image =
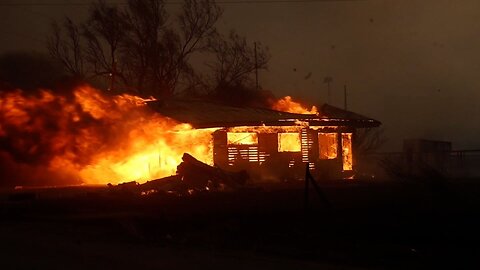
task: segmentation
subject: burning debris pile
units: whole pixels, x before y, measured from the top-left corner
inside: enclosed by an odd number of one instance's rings
[[[177,168],[177,174],[163,178],[150,181],[143,184],[139,184],[135,182],[123,183],[116,186],[108,185],[114,190],[127,190],[131,192],[135,192],[148,195],[149,194],[160,192],[172,192],[180,195],[185,194],[189,194],[200,191],[234,190],[244,186],[249,178],[248,173],[244,170],[237,172],[226,171],[217,167],[213,167],[198,160],[186,152],[182,157],[182,161]]]
[[[210,166],[207,164],[201,162],[188,154],[184,154],[182,159],[183,161],[177,168],[177,173],[188,186],[197,188],[210,187],[214,189],[218,189],[222,187],[237,188],[245,184],[249,177],[246,171],[234,172],[225,171],[217,167]]]

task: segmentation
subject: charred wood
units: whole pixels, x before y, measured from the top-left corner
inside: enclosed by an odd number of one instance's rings
[[[186,153],[182,157],[183,162],[177,167],[177,174],[181,176],[186,185],[193,188],[204,188],[210,185],[214,188],[218,188],[222,185],[226,186],[226,187],[235,189],[244,186],[249,177],[248,173],[243,170],[239,172],[230,172],[204,163],[196,159],[192,156]]]

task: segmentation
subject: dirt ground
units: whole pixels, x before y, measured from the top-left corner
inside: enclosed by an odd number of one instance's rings
[[[141,196],[127,192],[114,192],[104,187],[80,187],[14,191],[6,189],[0,193],[0,269],[158,269],[162,268],[187,269],[390,269],[422,269],[429,268],[478,269],[480,214],[480,181],[455,180],[440,186],[425,182],[363,182],[325,183],[320,186],[332,207],[326,207],[312,190],[309,194],[309,206],[305,207],[303,184],[251,187],[232,192],[206,192],[182,197],[166,194]]]

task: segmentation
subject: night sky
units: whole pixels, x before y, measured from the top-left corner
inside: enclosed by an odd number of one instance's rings
[[[388,151],[400,151],[403,138],[421,138],[453,141],[453,149],[480,149],[480,90],[480,0],[423,0],[367,1],[332,1],[256,3],[241,3],[219,4],[226,10],[217,28],[225,32],[233,28],[253,41],[258,41],[269,46],[272,57],[267,71],[260,72],[260,83],[264,89],[272,90],[277,96],[290,95],[321,104],[327,100],[327,88],[323,81],[326,76],[332,76],[333,105],[343,106],[343,85],[347,84],[349,109],[382,121],[388,141],[383,150]],[[66,15],[78,20],[84,18],[89,5],[51,5],[57,3],[89,3],[84,0],[59,1],[51,0],[21,1],[9,3],[39,3],[43,5],[29,5],[11,6],[0,4],[0,29],[3,38],[0,44],[0,53],[23,50],[44,52],[46,37],[51,19],[59,19]],[[179,5],[168,5],[172,10]]]

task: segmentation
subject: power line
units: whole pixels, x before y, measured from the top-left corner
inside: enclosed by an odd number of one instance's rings
[[[286,3],[290,4],[301,3],[310,3],[331,2],[347,2],[366,1],[364,0],[248,0],[240,1],[235,0],[231,1],[216,1],[217,4],[279,4]],[[172,2],[166,2],[169,3],[174,3]],[[175,3],[179,3],[181,2],[177,2]]]
[[[350,2],[365,1],[363,0],[246,0],[242,1],[238,0],[233,0],[231,1],[216,1],[217,4],[223,4],[221,5],[230,4],[294,4],[309,3],[332,2]],[[51,7],[58,6],[90,6],[93,2],[73,2],[69,3],[61,2],[30,3],[24,3],[14,2],[12,3],[0,3],[0,6],[5,7],[32,7],[36,6],[40,7],[45,6]],[[166,1],[165,4],[170,5],[179,5],[185,3],[182,1]],[[107,2],[107,4],[116,5],[127,5],[127,2]]]
[[[306,3],[325,2],[347,2],[366,1],[364,0],[250,0],[238,1],[234,0],[232,1],[216,1],[216,3],[221,4],[259,4],[290,3]]]

